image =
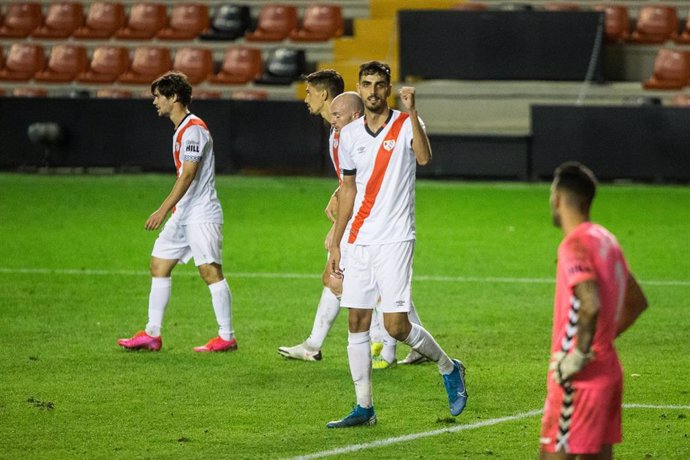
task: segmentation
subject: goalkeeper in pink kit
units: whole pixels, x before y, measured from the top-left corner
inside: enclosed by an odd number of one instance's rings
[[[547,382],[547,393],[540,437],[541,459],[612,459],[612,445],[621,442],[622,369],[614,346],[615,338],[631,326],[648,305],[645,295],[631,273],[616,238],[605,228],[590,221],[590,208],[596,192],[596,179],[591,171],[580,163],[568,162],[557,168],[551,188],[550,203],[554,225],[563,230],[564,238],[558,249],[557,275],[550,363]]]

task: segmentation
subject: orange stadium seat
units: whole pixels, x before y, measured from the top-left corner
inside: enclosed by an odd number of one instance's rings
[[[47,90],[43,88],[27,87],[23,87],[21,88],[15,88],[11,94],[15,97],[47,97],[49,94]]]
[[[629,41],[634,43],[649,44],[659,44],[669,40],[677,38],[677,34],[678,22],[676,9],[674,7],[659,5],[646,5],[640,7],[636,25],[630,37]]]
[[[213,59],[211,50],[207,49],[192,47],[180,48],[176,53],[173,63],[173,69],[184,73],[188,78],[190,84],[195,85],[208,80],[213,74]]]
[[[341,7],[337,5],[312,4],[306,8],[301,26],[298,30],[291,32],[289,38],[294,41],[325,41],[342,36],[344,31],[344,24]]]
[[[36,73],[44,69],[46,63],[44,50],[42,46],[37,44],[21,42],[22,43],[13,43],[10,48],[7,56],[4,68],[0,70],[0,80],[21,81],[27,81],[33,78]]]
[[[96,2],[91,4],[86,18],[85,25],[78,28],[71,36],[81,39],[101,39],[110,38],[118,30],[124,26],[126,19],[124,6],[122,3],[106,2]]]
[[[45,18],[44,24],[33,31],[31,35],[35,38],[46,39],[54,39],[67,38],[78,28],[83,25],[84,20],[83,7],[82,3],[74,2],[61,2],[57,3],[51,3]]]
[[[687,52],[668,49],[660,49],[657,53],[654,65],[654,72],[651,78],[643,83],[644,89],[658,89],[663,90],[680,89],[688,85],[690,77],[690,57]]]
[[[256,84],[288,85],[300,78],[306,69],[306,60],[305,51],[301,49],[278,48],[273,50],[266,59],[264,71],[259,79],[255,80]]]
[[[166,40],[190,40],[195,38],[208,30],[209,24],[209,16],[207,4],[195,3],[187,4],[176,4],[172,9],[168,25],[161,30],[156,36],[156,38]]]
[[[676,43],[683,44],[690,44],[690,12],[689,10],[685,24],[682,31],[680,35],[678,35],[675,39]]]
[[[142,46],[135,49],[134,55],[130,69],[121,75],[117,81],[121,83],[130,84],[150,84],[157,78],[172,68],[172,63],[169,49],[167,48]]]
[[[606,41],[614,43],[627,40],[630,34],[630,29],[629,12],[627,7],[623,5],[604,4],[606,5],[595,5],[593,10],[604,12],[605,16],[605,28],[604,33]]]
[[[227,84],[245,84],[254,80],[261,76],[263,69],[262,57],[260,49],[236,46],[227,48],[220,71],[209,79],[212,83]]]
[[[270,4],[262,7],[259,14],[256,30],[245,34],[245,40],[252,41],[272,42],[285,40],[289,37],[290,33],[296,30],[298,25],[297,18],[297,11],[295,6],[282,4]]]
[[[51,51],[47,66],[45,69],[37,73],[34,77],[35,80],[43,82],[69,82],[74,80],[77,76],[85,71],[87,67],[87,57],[86,50],[83,46],[77,45],[60,44],[53,47]]]
[[[130,66],[130,62],[128,50],[124,47],[106,46],[101,46],[94,50],[88,69],[76,77],[76,81],[84,83],[111,83],[116,81],[118,77],[128,70]]]
[[[152,38],[166,25],[167,19],[167,12],[165,4],[155,3],[137,3],[131,7],[126,25],[115,33],[115,37],[121,39],[128,39],[143,40]]]
[[[209,31],[200,35],[200,38],[204,40],[235,40],[243,36],[249,28],[251,24],[250,8],[246,5],[228,5],[220,5],[216,10],[211,21],[211,26]]]
[[[95,97],[100,98],[123,99],[133,98],[133,94],[132,91],[115,88],[101,88],[96,91]]]
[[[7,10],[4,20],[0,26],[0,38],[23,38],[27,37],[38,27],[42,25],[43,21],[43,15],[40,3],[30,3],[8,3]]]

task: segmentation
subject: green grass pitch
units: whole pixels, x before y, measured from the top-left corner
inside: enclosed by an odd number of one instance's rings
[[[432,364],[374,373],[374,399],[379,422],[375,427],[328,431],[324,423],[347,414],[355,398],[346,358],[346,315],[341,313],[325,344],[321,363],[290,362],[277,355],[277,346],[299,344],[309,333],[321,289],[319,276],[326,259],[322,243],[329,226],[323,210],[336,181],[316,178],[218,177],[217,186],[225,214],[224,268],[234,296],[234,321],[240,351],[228,354],[197,355],[191,349],[217,333],[209,293],[192,266],[179,266],[173,274],[173,291],[163,331],[164,344],[161,353],[125,352],[115,342],[145,326],[149,285],[148,262],[155,235],[142,227],[172,186],[173,175],[70,177],[0,174],[0,459],[135,458],[196,458],[279,459],[336,451],[332,458],[398,458],[532,459],[537,457],[540,416],[532,413],[543,405],[551,319],[556,248],[562,236],[550,223],[548,184],[419,181],[417,187],[417,235],[414,298],[423,322],[449,354],[466,362],[469,396],[467,410],[455,420],[449,415],[441,378]],[[596,200],[592,217],[617,234],[632,268],[649,297],[650,309],[617,344],[625,370],[625,404],[657,405],[624,409],[624,443],[614,450],[618,459],[690,459],[690,201],[690,188],[681,186],[603,185]],[[363,445],[363,450],[347,451],[353,445]],[[399,358],[408,351],[400,345]]]

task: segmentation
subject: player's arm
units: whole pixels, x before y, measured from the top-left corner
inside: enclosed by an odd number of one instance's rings
[[[331,196],[329,200],[325,209],[325,212],[330,221],[334,223],[336,219],[337,214],[338,200],[338,195],[340,187],[339,186]]]
[[[596,330],[596,324],[600,308],[599,286],[596,280],[586,280],[574,286],[574,294],[580,304],[577,322],[577,346],[568,353],[557,353],[552,362],[553,377],[559,384],[563,384],[571,379],[576,374],[582,370],[593,357],[592,344]]]
[[[186,193],[194,179],[199,165],[199,162],[189,161],[183,161],[182,172],[178,177],[171,191],[160,206],[146,221],[145,226],[145,230],[153,230],[157,229],[161,226],[168,214]]]
[[[352,215],[353,211],[354,203],[357,191],[355,171],[344,171],[343,180],[338,195],[338,208],[331,241],[330,248],[329,267],[332,275],[340,277],[342,274],[340,267],[340,245],[346,226]]]
[[[413,131],[412,148],[415,154],[418,164],[423,166],[429,163],[432,157],[430,142],[418,116],[415,99],[415,88],[406,86],[401,88],[400,93],[400,97],[405,110],[409,113]]]
[[[632,274],[629,274],[624,302],[618,323],[617,336],[621,335],[625,331],[631,326],[648,306],[647,298],[641,288]]]

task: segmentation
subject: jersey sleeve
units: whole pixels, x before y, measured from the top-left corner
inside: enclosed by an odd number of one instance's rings
[[[205,149],[205,145],[207,141],[203,128],[196,126],[190,126],[185,132],[182,138],[180,150],[182,154],[182,161],[200,162],[203,156]]]
[[[412,146],[413,138],[413,130],[411,117],[404,121],[402,133],[403,133],[405,137],[405,145]],[[418,117],[419,121],[424,132],[426,133],[426,128],[425,124],[422,119]]]
[[[559,257],[564,268],[565,279],[568,286],[573,287],[585,281],[596,279],[596,274],[593,263],[592,258],[589,253],[587,246],[580,236],[565,241],[561,247],[559,253]]]
[[[352,154],[354,147],[353,137],[350,133],[352,132],[346,127],[341,130],[340,134],[338,152],[338,158],[340,167],[344,175],[349,175],[356,171],[356,166],[352,157]]]

